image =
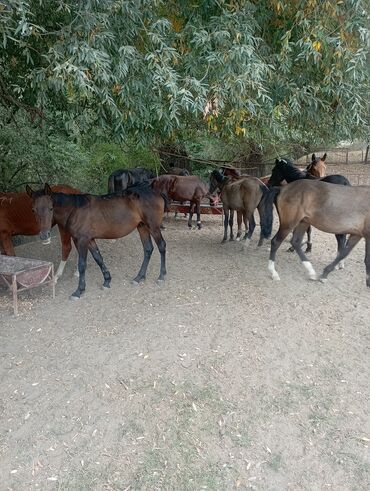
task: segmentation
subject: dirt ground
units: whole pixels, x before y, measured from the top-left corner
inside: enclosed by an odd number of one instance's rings
[[[11,301],[5,288],[0,290],[1,349],[0,448],[0,490],[221,490],[370,490],[370,293],[365,284],[364,243],[360,243],[346,261],[346,269],[333,272],[326,284],[308,281],[297,256],[286,251],[288,244],[283,244],[277,256],[277,268],[282,281],[272,282],[267,271],[269,243],[257,250],[258,227],[247,252],[237,242],[221,245],[222,230],[220,217],[203,217],[204,230],[188,230],[184,219],[168,218],[164,234],[167,242],[168,275],[165,283],[158,287],[159,255],[155,248],[145,284],[135,287],[130,284],[142,261],[142,250],[137,232],[116,242],[100,241],[100,249],[113,277],[110,291],[103,293],[101,272],[89,258],[86,293],[77,303],[68,299],[78,283],[74,275],[76,260],[75,252],[56,288],[55,301],[46,286],[20,295],[19,318],[12,317]],[[335,256],[335,237],[314,231],[312,261],[318,272]],[[46,247],[37,241],[17,247],[17,255],[58,261],[60,250],[57,237]]]

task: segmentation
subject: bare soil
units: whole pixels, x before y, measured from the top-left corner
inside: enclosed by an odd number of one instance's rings
[[[222,234],[221,217],[203,216],[204,230],[188,230],[184,219],[166,221],[168,279],[161,287],[155,281],[159,272],[159,254],[155,248],[145,284],[135,287],[129,281],[137,274],[142,258],[142,249],[137,232],[115,242],[100,241],[100,249],[113,277],[110,291],[103,293],[100,269],[89,258],[86,294],[77,302],[68,300],[77,285],[75,252],[57,286],[55,301],[46,286],[20,295],[19,318],[13,317],[10,297],[5,289],[0,290],[1,349],[0,448],[0,490],[234,490],[361,490],[370,489],[370,293],[365,284],[364,245],[362,241],[346,261],[346,269],[333,272],[326,284],[308,281],[296,254],[287,253],[288,243],[284,243],[278,253],[277,268],[282,281],[273,283],[267,272],[269,243],[257,249],[258,227],[249,250],[243,251],[240,243],[220,244]],[[314,230],[312,263],[318,272],[335,256],[335,237]],[[17,255],[59,262],[60,247],[56,237],[48,248],[37,241],[17,247]]]

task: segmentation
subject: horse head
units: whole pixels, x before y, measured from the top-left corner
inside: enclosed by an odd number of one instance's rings
[[[31,187],[27,185],[26,187],[26,191],[33,201],[32,208],[36,220],[40,228],[40,232],[39,235],[44,244],[49,244],[51,239],[51,229],[53,225],[53,207],[54,209],[51,187],[46,183],[43,190],[33,191]]]
[[[325,161],[327,156],[326,152],[322,157],[317,156],[313,153],[312,156],[311,162],[306,168],[307,173],[315,177],[320,178],[325,177],[326,173],[326,166]]]
[[[221,189],[222,186],[229,180],[228,177],[224,176],[219,170],[213,170],[210,175],[210,183],[209,194],[213,194],[217,189]]]

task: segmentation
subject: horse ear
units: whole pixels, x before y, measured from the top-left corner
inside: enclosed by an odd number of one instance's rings
[[[34,192],[30,186],[28,185],[26,185],[26,191],[28,195],[32,198],[34,193]]]
[[[49,184],[46,183],[44,187],[44,191],[45,195],[51,195],[52,193],[52,191],[49,185]]]
[[[311,159],[313,163],[316,159],[316,157],[314,153],[312,155],[312,159]]]
[[[323,161],[325,161],[327,156],[327,153],[325,153],[321,159]]]
[[[275,164],[276,166],[279,162],[279,160],[277,157],[275,160]]]

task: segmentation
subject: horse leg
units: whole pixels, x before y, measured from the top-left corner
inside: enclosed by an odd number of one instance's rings
[[[151,256],[153,251],[153,246],[149,230],[146,225],[140,224],[137,228],[141,239],[144,251],[144,257],[143,262],[139,271],[136,277],[132,281],[133,284],[139,284],[140,282],[145,280],[146,276],[147,267]]]
[[[102,257],[99,249],[95,241],[96,240],[91,240],[89,244],[88,243],[88,248],[93,258],[100,268],[103,275],[104,279],[103,289],[107,289],[110,288],[111,277],[110,273],[105,264]]]
[[[315,271],[311,263],[305,254],[302,249],[302,243],[304,235],[310,227],[310,225],[302,221],[295,229],[293,232],[293,236],[291,242],[293,248],[297,253],[311,280],[316,280],[317,276]]]
[[[244,245],[244,249],[248,248],[250,244],[253,233],[256,225],[253,212],[252,213],[248,213],[247,211],[246,215],[248,219],[249,224],[248,231],[246,232],[244,240],[245,240]]]
[[[229,241],[233,241],[234,239],[233,229],[234,215],[234,210],[230,210],[229,223],[230,230],[230,234]]]
[[[71,240],[71,236],[70,235],[63,227],[59,226],[58,225],[59,230],[61,243],[62,247],[62,257],[56,273],[54,277],[56,283],[62,275],[64,271],[66,263],[72,248]]]
[[[197,222],[197,227],[199,231],[202,227],[201,222],[200,205],[200,200],[199,198],[196,202],[196,206]]]
[[[224,207],[223,209],[224,213],[224,234],[223,239],[221,243],[225,243],[227,239],[227,234],[229,219],[230,210],[228,208]]]
[[[160,231],[161,230],[151,230],[151,233],[155,241],[157,246],[160,253],[161,262],[160,265],[160,274],[157,281],[160,282],[164,281],[165,277],[167,273],[166,268],[166,243]]]
[[[78,259],[79,281],[77,290],[69,297],[73,300],[77,300],[84,293],[86,284],[85,279],[86,264],[88,249],[88,242],[82,239],[78,240],[79,239],[74,239],[75,245],[78,252]]]
[[[342,248],[345,246],[346,240],[347,239],[345,234],[338,234],[334,237],[336,237],[337,243],[337,253],[339,254]],[[341,260],[336,267],[336,269],[344,269],[344,260]]]
[[[358,235],[351,234],[346,242],[343,246],[339,252],[338,250],[337,256],[334,261],[324,268],[323,272],[320,278],[321,281],[325,281],[329,273],[333,271],[336,265],[346,257],[357,244],[362,237]]]
[[[370,287],[370,237],[365,237],[365,256],[366,276],[366,283],[367,287]]]
[[[240,241],[242,233],[242,224],[243,216],[241,211],[237,211],[237,222],[238,230],[237,232],[236,241]]]
[[[310,225],[307,229],[307,239],[306,254],[309,253],[311,253],[312,249],[312,242],[311,238],[312,232],[312,228]]]
[[[275,269],[275,260],[277,251],[281,244],[287,236],[291,230],[291,227],[282,228],[280,224],[280,227],[278,231],[271,241],[271,246],[268,267],[268,271],[270,272],[272,279],[277,281],[281,279]]]
[[[195,204],[194,202],[190,202],[189,208],[189,212],[188,225],[189,229],[192,229],[192,217],[194,212]]]
[[[0,232],[0,237],[1,253],[10,256],[15,256],[15,249],[13,244],[11,235],[7,232]]]

